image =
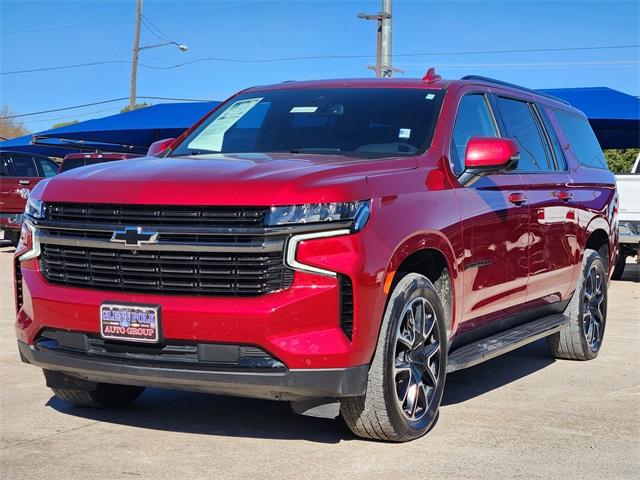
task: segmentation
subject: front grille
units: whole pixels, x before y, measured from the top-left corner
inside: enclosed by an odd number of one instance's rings
[[[40,271],[49,282],[86,288],[149,293],[212,296],[222,295],[237,296],[252,296],[264,294],[287,288],[293,281],[293,271],[284,266],[282,251],[250,253],[193,252],[109,249],[43,244],[40,260]]]
[[[185,227],[262,227],[269,207],[263,207],[175,206],[130,205],[114,204],[91,204],[47,202],[45,206],[48,221],[93,224],[126,225],[146,226],[150,225],[159,226],[167,225]]]

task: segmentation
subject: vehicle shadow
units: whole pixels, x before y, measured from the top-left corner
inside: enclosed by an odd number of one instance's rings
[[[357,439],[348,429],[341,419],[324,419],[298,415],[292,412],[288,403],[229,397],[154,389],[147,389],[140,398],[129,407],[115,410],[99,410],[72,406],[52,396],[46,405],[61,413],[91,420],[147,429],[207,435],[277,439],[300,440],[331,444]],[[519,350],[464,371],[454,373],[448,376],[442,405],[451,405],[469,400],[505,385],[550,365],[553,361],[543,341],[534,343]]]
[[[442,402],[442,406],[458,404],[482,395],[495,389],[503,387],[515,381],[545,368],[555,362],[546,344],[546,339],[541,339],[514,351],[470,368],[448,374],[447,381]]]

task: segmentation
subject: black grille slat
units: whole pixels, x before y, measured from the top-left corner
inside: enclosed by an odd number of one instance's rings
[[[353,289],[351,279],[345,275],[339,275],[340,299],[340,325],[346,336],[352,340],[353,332],[354,307],[353,300]]]
[[[51,282],[87,288],[170,294],[194,293],[198,295],[261,295],[286,288],[292,283],[293,273],[283,265],[282,252],[264,253],[210,253],[147,251],[136,254],[127,250],[115,250],[43,244],[40,268],[44,276]]]
[[[48,220],[59,222],[74,222],[90,224],[135,225],[141,226],[150,225],[196,226],[201,227],[236,227],[240,226],[253,227],[263,226],[268,207],[231,207],[209,206],[196,207],[188,206],[178,206],[164,207],[140,205],[81,204],[58,202],[48,202],[46,206]]]

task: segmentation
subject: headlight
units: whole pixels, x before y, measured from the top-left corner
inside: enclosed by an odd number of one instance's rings
[[[27,221],[23,223],[19,242],[16,251],[19,256],[19,261],[23,261],[39,257],[41,252],[40,246],[36,232],[36,227]]]
[[[41,200],[29,197],[27,200],[25,208],[25,215],[29,216],[36,219],[42,219],[45,217],[44,204]]]
[[[310,204],[272,207],[267,218],[267,225],[271,226],[303,224],[312,223],[324,223],[346,221],[352,221],[354,230],[359,231],[366,225],[370,212],[370,200],[363,201],[332,203]]]

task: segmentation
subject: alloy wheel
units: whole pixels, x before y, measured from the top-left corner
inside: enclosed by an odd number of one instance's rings
[[[600,272],[595,265],[592,265],[586,278],[583,295],[583,329],[585,336],[587,342],[592,351],[597,351],[601,345],[604,328],[606,307],[604,287],[604,280]]]
[[[394,354],[394,365],[393,372],[397,402],[404,416],[411,421],[418,421],[426,414],[432,401],[437,386],[441,356],[441,345],[439,339],[439,329],[435,311],[429,301],[423,297],[419,297],[410,301],[405,307],[396,331]]]

